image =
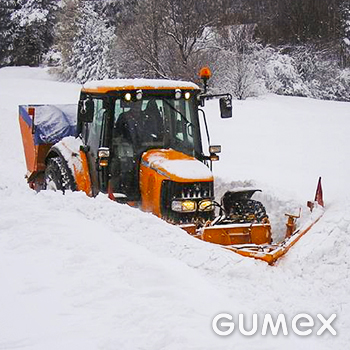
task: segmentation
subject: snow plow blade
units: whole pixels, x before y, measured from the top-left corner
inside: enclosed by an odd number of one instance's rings
[[[315,198],[315,200],[307,203],[312,213],[310,219],[302,227],[297,228],[295,222],[301,216],[286,214],[288,217],[285,239],[278,243],[271,243],[271,227],[268,220],[264,220],[260,223],[252,222],[251,223],[216,225],[204,227],[198,233],[196,237],[208,242],[219,244],[224,248],[246,257],[262,260],[272,265],[281,257],[287,253],[320,219],[324,212],[324,208],[321,178],[319,178]]]
[[[302,228],[295,231],[290,237],[275,245],[274,244],[266,245],[237,245],[225,246],[225,248],[241,255],[265,261],[269,264],[272,265],[281,257],[288,252],[290,248],[296,244],[300,239],[305,234],[319,221],[323,214],[323,210],[319,208],[318,214],[313,221],[309,223]]]

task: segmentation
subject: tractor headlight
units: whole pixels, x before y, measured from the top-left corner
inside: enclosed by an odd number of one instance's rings
[[[136,93],[136,98],[137,100],[141,100],[143,96],[143,94],[142,90],[137,90]]]
[[[203,201],[199,202],[199,210],[202,211],[210,211],[214,210],[214,205],[212,201],[210,200],[201,200]]]
[[[181,98],[182,94],[181,90],[180,89],[176,89],[175,92],[175,99],[177,100]]]
[[[172,201],[171,209],[174,211],[179,212],[195,212],[197,208],[197,204],[195,201],[189,200],[181,201],[177,200],[173,200],[175,201]]]

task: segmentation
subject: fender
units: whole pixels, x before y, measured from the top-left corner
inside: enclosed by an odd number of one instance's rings
[[[48,153],[46,159],[58,156],[64,159],[72,173],[76,184],[76,190],[85,192],[88,196],[92,197],[92,189],[90,176],[88,164],[86,155],[84,151],[79,147],[82,145],[82,141],[78,138],[70,137],[66,137],[53,146]]]

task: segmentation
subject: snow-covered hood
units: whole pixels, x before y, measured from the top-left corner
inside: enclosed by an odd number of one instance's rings
[[[186,182],[191,181],[213,181],[213,176],[209,168],[204,164],[195,158],[174,150],[172,149],[158,149],[154,150],[149,150],[142,155],[141,164],[154,170],[160,174],[170,179]]]

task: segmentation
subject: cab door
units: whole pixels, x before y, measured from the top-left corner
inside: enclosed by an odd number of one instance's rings
[[[90,173],[92,184],[92,191],[94,196],[97,195],[99,191],[105,192],[107,191],[108,173],[108,167],[99,167],[98,156],[98,151],[100,147],[108,147],[106,137],[108,111],[105,107],[102,98],[93,98],[94,111],[93,116],[93,121],[90,123],[84,123],[82,127],[82,135],[88,150],[86,153],[89,165]]]

